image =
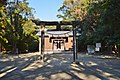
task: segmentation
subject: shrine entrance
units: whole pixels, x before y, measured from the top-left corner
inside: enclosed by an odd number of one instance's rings
[[[60,39],[56,40],[53,40],[53,50],[55,51],[58,50],[56,51],[60,51],[64,50],[64,40],[58,40]]]
[[[47,50],[49,48],[52,46],[52,50],[54,51],[55,50],[65,50],[65,46],[68,46],[69,47],[70,45],[73,51],[73,61],[75,62],[77,58],[77,50],[76,46],[78,45],[76,45],[77,41],[76,43],[77,35],[76,37],[77,32],[75,32],[79,29],[78,25],[80,24],[80,21],[51,21],[53,22],[49,21],[45,21],[33,20],[31,21],[34,22],[36,25],[41,26],[40,34],[39,37],[40,37],[39,40],[39,50],[43,60],[44,56],[44,52],[45,50],[45,46]],[[58,31],[49,32],[50,35],[51,33],[51,36],[50,37],[46,35],[46,32],[45,26],[56,26],[56,30]],[[64,31],[62,32],[61,29],[61,25],[72,25],[72,30],[69,32]],[[72,37],[70,34],[68,35],[65,34],[71,33],[72,31]],[[64,33],[62,36],[61,32],[62,33]],[[58,37],[55,36],[57,35]],[[48,34],[48,30],[47,32]],[[72,42],[72,46],[71,44]],[[68,36],[70,37],[67,37]]]

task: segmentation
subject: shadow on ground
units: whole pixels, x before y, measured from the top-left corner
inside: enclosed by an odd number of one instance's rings
[[[120,60],[116,59],[103,59],[99,57],[92,56],[81,54],[79,54],[79,59],[77,60],[78,62],[77,64],[73,63],[72,62],[72,54],[49,54],[45,55],[45,62],[42,62],[40,59],[39,53],[31,53],[27,54],[22,54],[18,56],[9,56],[5,58],[1,58],[0,61],[0,80],[102,80],[119,80],[120,78],[120,68],[119,63],[120,65]]]

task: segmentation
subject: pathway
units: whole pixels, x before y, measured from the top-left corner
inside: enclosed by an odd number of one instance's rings
[[[82,54],[79,54],[78,64],[72,63],[73,59],[72,58],[72,54],[68,53],[67,54],[61,53],[63,54],[56,53],[58,54],[52,54],[46,55],[46,59],[44,63],[40,61],[39,57],[39,53],[30,53],[28,54],[21,54],[18,56],[13,55],[11,56],[7,56],[7,58],[4,57],[0,58],[0,80],[120,80],[120,59],[116,59],[110,58],[111,59],[100,57],[94,56]]]

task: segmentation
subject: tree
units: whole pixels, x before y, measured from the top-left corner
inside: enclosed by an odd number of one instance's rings
[[[107,31],[109,34],[108,34],[104,37],[108,37],[106,39],[107,44],[111,46],[111,47],[117,45],[119,45],[120,37],[119,33],[120,35],[120,26],[119,28],[120,22],[120,10],[119,9],[120,5],[120,1],[118,0],[107,0],[107,2],[105,6],[104,7],[104,12],[102,16],[101,17],[101,22],[105,27],[106,25]]]
[[[7,0],[0,0],[1,4],[0,2],[0,51],[2,51],[2,45],[3,43],[7,43],[9,41],[4,37],[5,33],[6,21],[5,17],[6,9],[6,4]]]
[[[113,46],[115,45],[119,45],[120,43],[120,35],[119,37],[120,31],[120,26],[119,28],[120,22],[120,8],[119,10],[120,5],[120,1],[118,0],[65,0],[62,7],[58,10],[63,12],[63,15],[58,15],[59,18],[63,18],[65,20],[71,20],[71,18],[75,20],[79,20],[81,21],[82,31],[80,39],[79,37],[79,42],[86,44],[93,44],[97,42],[101,42],[105,45]]]
[[[87,1],[87,0],[65,0],[62,7],[61,7],[57,10],[60,11],[64,14],[63,15],[59,14],[56,16],[59,18],[63,18],[63,20],[83,20],[85,15],[86,15],[87,3],[86,5]],[[88,0],[89,3],[90,0]],[[84,6],[83,7],[83,5],[84,5]]]
[[[6,6],[7,5],[8,6],[2,7],[4,6],[0,7],[1,8],[5,8],[3,9],[1,9],[0,14],[1,14],[0,19],[1,19],[0,26],[0,31],[1,29],[0,36],[0,42],[5,49],[8,50],[12,50],[13,53],[17,52],[16,51],[17,48],[20,51],[18,52],[25,51],[27,48],[28,50],[28,42],[30,42],[30,41],[35,39],[34,34],[35,36],[35,30],[34,26],[33,25],[34,25],[35,24],[31,23],[30,19],[33,18],[34,18],[32,14],[32,10],[34,9],[28,6],[29,2],[28,4],[27,0],[19,1],[18,0],[15,2],[7,2]],[[24,28],[26,27],[24,26],[29,27],[32,29],[29,29],[29,32],[27,30],[28,28]],[[24,24],[31,24],[31,25],[27,25],[27,26]],[[34,27],[33,28],[31,27],[33,26]],[[5,11],[3,10],[5,9]],[[32,30],[31,32],[30,30]],[[34,28],[34,31],[33,29]]]
[[[58,15],[59,19],[61,17],[63,17],[63,19],[69,20],[73,19],[71,20],[79,20],[81,21],[81,25],[80,25],[82,28],[82,34],[81,32],[82,36],[80,38],[81,43],[85,42],[83,43],[88,44],[93,42],[92,38],[93,36],[93,32],[95,32],[95,28],[97,24],[97,20],[99,16],[100,15],[95,14],[97,15],[90,14],[89,12],[89,8],[93,2],[93,0],[65,0],[62,7],[60,7],[59,11],[62,11],[63,13],[63,15]]]

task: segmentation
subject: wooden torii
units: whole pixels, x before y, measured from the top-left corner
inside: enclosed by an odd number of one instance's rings
[[[61,29],[61,25],[72,25],[73,31],[73,62],[75,62],[77,58],[77,54],[76,43],[76,28],[80,23],[80,21],[44,21],[36,20],[32,20],[32,22],[33,22],[37,25],[39,26],[44,25],[44,27],[47,26],[56,26],[56,29],[60,31]],[[41,31],[41,41],[44,43],[44,32],[42,33]],[[44,48],[44,44],[42,44],[41,45],[41,54],[43,54]]]

